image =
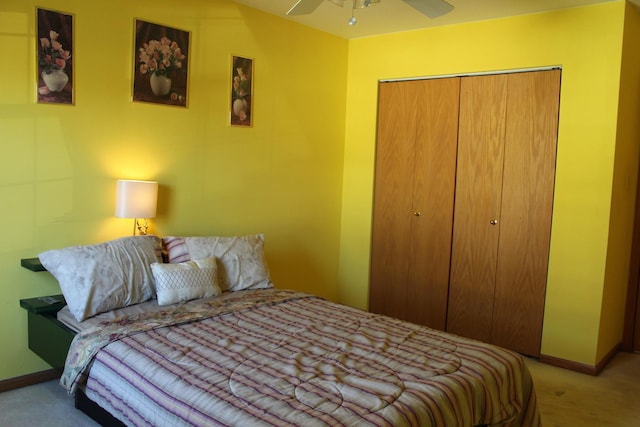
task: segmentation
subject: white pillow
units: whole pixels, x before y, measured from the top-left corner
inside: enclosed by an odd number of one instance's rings
[[[155,263],[151,265],[152,272],[155,280],[157,297],[159,305],[167,305],[199,298],[213,297],[222,294],[217,282],[217,266],[215,257],[209,257],[204,259],[171,264],[161,263]]]
[[[96,314],[146,301],[154,297],[153,278],[150,265],[161,261],[161,239],[155,236],[130,236],[95,245],[77,246],[51,250],[39,254],[39,258],[44,267],[56,278],[71,312],[79,322]]]
[[[206,237],[163,237],[163,243],[167,252],[169,263],[176,263],[200,259],[213,256],[219,260],[219,280],[220,288],[224,291],[235,291],[247,289],[260,289],[273,287],[264,257],[264,236],[260,234],[243,236],[223,237],[212,236]]]

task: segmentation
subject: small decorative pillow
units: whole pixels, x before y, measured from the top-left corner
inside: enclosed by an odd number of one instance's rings
[[[264,257],[264,238],[262,234],[244,236],[222,237],[211,236],[207,237],[163,237],[163,243],[168,255],[169,263],[175,263],[200,259],[213,256],[219,260],[219,280],[220,288],[224,291],[235,291],[247,289],[260,289],[273,287]]]
[[[167,305],[199,298],[213,297],[222,294],[217,282],[217,266],[215,257],[209,257],[204,259],[170,264],[156,263],[151,265],[152,272],[155,280],[157,297],[159,305]]]
[[[150,265],[161,261],[161,239],[155,236],[130,236],[94,245],[76,246],[47,251],[39,254],[39,258],[44,267],[57,279],[72,314],[79,322],[99,313],[143,302],[154,297],[153,277]]]

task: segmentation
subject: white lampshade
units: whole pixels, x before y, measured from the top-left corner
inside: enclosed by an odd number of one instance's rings
[[[150,181],[128,180],[117,180],[116,195],[115,216],[122,218],[154,218],[156,215],[158,186],[157,182]]]

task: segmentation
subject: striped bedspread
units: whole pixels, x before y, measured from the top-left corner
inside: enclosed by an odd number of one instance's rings
[[[310,295],[274,290],[249,292],[243,299],[204,303],[186,311],[162,312],[152,319],[138,318],[108,324],[79,335],[71,348],[63,382],[72,392],[77,382],[84,383],[86,395],[128,425],[135,426],[340,426],[540,426],[532,380],[522,358],[507,350],[337,304]]]

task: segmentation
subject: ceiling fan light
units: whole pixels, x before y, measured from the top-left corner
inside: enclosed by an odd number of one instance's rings
[[[448,13],[452,11],[455,8],[445,0],[402,0],[406,3],[428,17],[433,19]]]
[[[355,9],[364,8],[375,5],[381,2],[379,1],[381,0],[354,0],[353,3],[353,8]],[[333,1],[335,0],[331,0],[329,1]]]

